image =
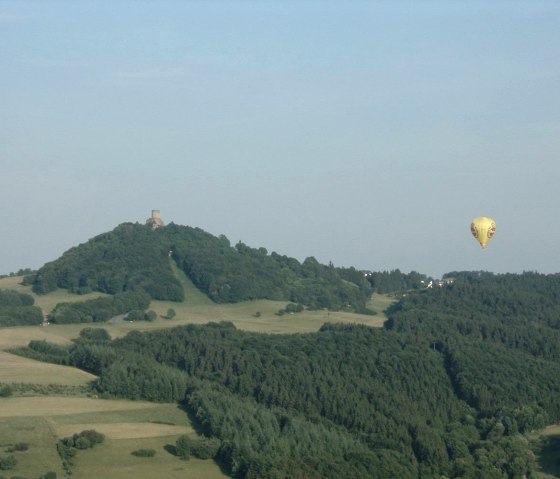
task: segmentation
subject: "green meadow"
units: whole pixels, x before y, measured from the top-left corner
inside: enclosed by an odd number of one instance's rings
[[[280,315],[276,314],[287,305],[285,301],[259,300],[233,304],[215,304],[196,288],[183,272],[175,268],[175,273],[181,282],[185,292],[184,302],[152,301],[150,307],[158,316],[154,322],[128,322],[122,319],[116,319],[106,323],[84,324],[52,325],[36,328],[22,327],[4,328],[0,340],[0,349],[26,345],[32,339],[44,339],[51,342],[64,343],[76,338],[83,327],[103,327],[114,337],[120,337],[133,330],[143,330],[158,329],[188,324],[204,324],[209,322],[231,321],[238,329],[256,332],[289,334],[294,333],[305,333],[317,331],[325,322],[365,324],[374,327],[381,327],[386,318],[382,311],[395,300],[387,296],[374,294],[368,304],[369,308],[375,310],[378,314],[372,316],[345,312],[319,311],[304,311],[300,313]],[[0,288],[11,289],[30,294],[34,297],[36,303],[47,315],[60,302],[82,301],[100,296],[99,292],[86,295],[69,294],[66,290],[58,290],[45,295],[36,295],[31,292],[31,287],[21,285],[21,277],[0,278]],[[176,314],[172,320],[165,319],[168,309],[173,309]]]
[[[56,451],[56,443],[59,438],[70,436],[81,431],[93,429],[105,435],[105,441],[92,449],[79,451],[74,460],[71,477],[101,479],[166,477],[216,478],[226,477],[214,461],[193,459],[184,462],[167,451],[181,435],[185,434],[196,437],[187,415],[174,404],[157,404],[139,401],[109,400],[84,397],[35,396],[0,398],[0,450],[6,451],[17,443],[27,443],[28,450],[14,453],[17,461],[17,466],[9,471],[10,476],[37,478],[49,471],[55,471],[59,477],[64,477],[61,461]],[[130,454],[139,448],[153,449],[157,452],[153,458],[140,458]]]

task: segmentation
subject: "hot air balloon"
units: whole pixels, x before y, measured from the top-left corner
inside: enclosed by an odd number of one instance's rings
[[[471,227],[471,232],[474,237],[478,240],[481,245],[483,249],[486,248],[487,243],[494,235],[496,231],[496,224],[494,220],[490,218],[486,217],[477,217],[472,220]]]

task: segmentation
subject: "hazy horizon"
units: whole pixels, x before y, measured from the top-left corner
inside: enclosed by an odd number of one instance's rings
[[[453,270],[560,273],[560,222],[558,218],[560,167],[560,3],[551,1],[448,2],[444,1],[300,1],[132,2],[0,0],[0,185],[1,197],[0,274],[38,267],[59,257],[65,251],[124,222],[145,222],[152,209],[160,209],[163,221],[203,228],[210,233],[299,259],[314,256],[319,262],[378,271],[388,270],[415,271],[436,277]],[[490,216],[497,221],[497,233],[484,251],[471,236],[469,226],[475,216]]]

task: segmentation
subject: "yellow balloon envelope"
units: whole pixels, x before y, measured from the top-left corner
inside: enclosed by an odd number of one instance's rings
[[[474,237],[478,240],[481,245],[483,249],[486,248],[487,243],[494,235],[496,231],[496,224],[494,220],[490,218],[486,217],[477,217],[472,220],[471,227],[471,231]]]

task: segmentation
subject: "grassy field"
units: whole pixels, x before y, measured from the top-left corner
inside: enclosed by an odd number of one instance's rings
[[[211,321],[231,321],[238,329],[266,333],[304,333],[317,331],[325,322],[358,323],[380,328],[386,319],[382,311],[395,300],[382,295],[373,295],[368,305],[379,313],[374,316],[340,312],[318,311],[306,311],[295,314],[280,316],[275,313],[287,306],[285,301],[256,300],[235,304],[215,304],[199,291],[185,275],[175,267],[175,272],[185,291],[185,300],[180,303],[165,301],[152,301],[150,308],[157,313],[158,319],[153,322],[136,322],[132,323],[124,321],[113,323],[91,324],[51,325],[44,327],[23,327],[3,328],[0,337],[0,350],[16,346],[27,345],[30,339],[42,339],[57,343],[66,343],[79,335],[80,330],[86,327],[103,327],[114,337],[120,337],[133,330],[148,330],[165,328],[188,324],[205,324]],[[59,290],[40,296],[33,294],[30,287],[20,285],[21,277],[0,278],[0,288],[7,288],[30,294],[35,298],[36,304],[46,312],[50,312],[58,302],[79,301],[99,296],[99,293],[82,296],[71,294],[64,290]],[[169,308],[175,310],[176,316],[171,320],[163,319]]]
[[[49,471],[55,471],[58,477],[64,477],[61,462],[55,447],[57,438],[47,419],[39,415],[33,416],[3,416],[0,421],[0,454],[4,455],[7,448],[17,443],[26,443],[30,446],[27,451],[14,453],[17,461],[16,468],[8,471],[1,471],[6,477],[18,476],[30,478],[37,478]],[[0,409],[2,411],[5,399],[0,399]]]
[[[155,478],[178,479],[220,479],[226,477],[213,461],[192,458],[187,461],[181,460],[167,452],[166,446],[174,444],[178,436],[125,439],[115,440],[110,438],[94,449],[80,452],[76,459],[76,465],[73,471],[72,479],[151,479]],[[140,448],[153,449],[157,452],[153,458],[134,457],[131,452]]]
[[[173,445],[178,437],[185,434],[197,437],[186,414],[174,404],[158,404],[140,401],[111,400],[71,397],[38,396],[24,397],[0,398],[0,451],[5,451],[16,443],[28,443],[28,451],[14,453],[18,462],[16,468],[9,471],[10,477],[17,476],[36,478],[48,471],[53,471],[63,478],[61,462],[56,451],[56,440],[86,430],[93,429],[106,435],[106,441],[94,449],[79,452],[75,459],[72,478],[116,479],[127,478],[151,478],[156,477],[209,479],[226,477],[214,462],[197,460],[182,461],[168,452],[166,446]],[[157,450],[154,458],[139,458],[130,454],[141,447]]]
[[[37,384],[60,384],[72,386],[76,386],[85,385],[96,377],[95,376],[72,367],[55,365],[36,361],[0,351],[0,383],[10,383],[23,382]]]

